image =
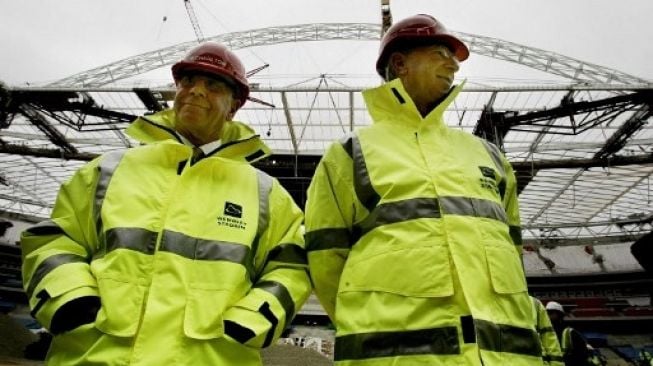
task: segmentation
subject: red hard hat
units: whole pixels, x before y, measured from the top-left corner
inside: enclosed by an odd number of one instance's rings
[[[467,59],[469,55],[469,50],[465,44],[458,38],[448,31],[444,25],[433,17],[425,14],[418,14],[402,20],[392,25],[386,32],[381,41],[379,52],[379,56],[376,63],[376,68],[379,75],[384,77],[386,65],[391,54],[399,48],[412,45],[424,45],[432,43],[441,43],[447,45],[452,51],[460,62]]]
[[[245,69],[241,62],[235,54],[223,45],[215,42],[204,42],[189,51],[183,59],[172,66],[173,78],[177,81],[185,71],[199,71],[215,75],[224,78],[235,86],[235,97],[241,101],[241,106],[245,103],[250,91]]]

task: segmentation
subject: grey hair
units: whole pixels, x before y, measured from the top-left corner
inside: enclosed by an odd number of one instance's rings
[[[397,76],[393,67],[392,67],[390,62],[387,62],[389,63],[385,66],[384,75],[384,79],[386,82],[395,79]]]

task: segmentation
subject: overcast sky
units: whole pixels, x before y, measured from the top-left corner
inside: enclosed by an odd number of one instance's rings
[[[102,1],[80,0],[0,0],[0,80],[15,86],[46,84],[76,73],[146,52],[196,39],[182,0],[120,0]],[[653,0],[493,0],[390,0],[394,21],[416,13],[431,13],[453,30],[492,37],[551,51],[653,80],[653,28],[651,24]],[[236,31],[284,25],[324,22],[347,22],[380,23],[380,0],[277,0],[237,1],[191,0],[205,37]],[[249,70],[268,61],[272,66],[258,76],[264,80],[276,80],[270,84],[284,85],[283,77],[290,74],[308,77],[325,73],[356,75],[363,74],[372,75],[378,42],[340,41],[269,46],[237,51]],[[458,75],[480,81],[493,78],[543,78],[519,71],[512,65],[473,54]],[[146,77],[169,81],[169,70],[163,69]],[[357,84],[355,79],[343,79],[344,83]]]

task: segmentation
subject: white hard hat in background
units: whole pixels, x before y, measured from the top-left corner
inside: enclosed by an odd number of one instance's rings
[[[560,312],[565,313],[563,306],[559,303],[554,301],[549,301],[546,305],[546,310],[555,310]]]

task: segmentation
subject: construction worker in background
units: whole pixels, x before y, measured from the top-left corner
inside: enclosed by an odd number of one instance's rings
[[[335,360],[337,365],[542,365],[542,350],[532,317],[532,308],[521,260],[522,247],[515,178],[511,166],[496,146],[472,135],[446,127],[444,112],[460,92],[462,85],[453,87],[454,75],[469,53],[467,46],[432,16],[421,14],[396,22],[382,38],[376,69],[387,83],[362,93],[374,124],[356,131],[330,146],[318,166],[309,189],[306,210],[306,235],[309,266],[316,293],[336,327]]]
[[[244,69],[236,55],[220,44],[206,41],[193,49],[171,68],[177,89],[173,109],[136,119],[126,132],[145,145],[126,150],[106,153],[78,170],[61,188],[50,219],[36,225],[22,234],[24,284],[35,318],[55,335],[47,360],[49,365],[261,365],[260,349],[274,343],[311,292],[301,229],[302,213],[279,182],[249,164],[270,152],[250,127],[231,119],[248,97],[249,88]]]
[[[536,330],[539,335],[542,346],[542,358],[545,365],[554,366],[564,366],[562,351],[554,329],[548,315],[547,311],[541,301],[535,297],[531,297],[533,305],[533,311],[535,318]]]
[[[565,312],[563,307],[560,303],[553,301],[549,301],[546,305],[546,309],[561,347],[563,358],[565,365],[570,366],[601,365],[601,361],[591,352],[591,348],[581,333],[566,324],[565,319]]]

